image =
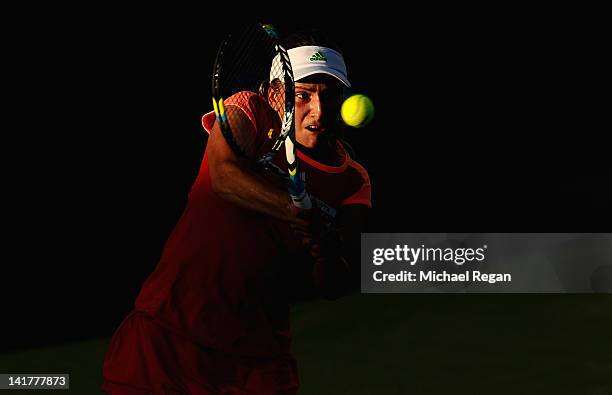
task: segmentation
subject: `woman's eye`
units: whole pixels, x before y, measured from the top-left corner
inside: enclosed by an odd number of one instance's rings
[[[302,100],[308,100],[310,96],[308,93],[302,92],[298,92],[297,94],[296,92],[296,97]]]

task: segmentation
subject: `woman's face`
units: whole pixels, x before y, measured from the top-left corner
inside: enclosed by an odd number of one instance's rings
[[[333,77],[326,75],[315,75],[304,79],[295,83],[295,132],[297,142],[303,146],[311,149],[315,148],[321,137],[330,132],[331,129],[337,126],[334,124],[338,116],[342,102],[342,89],[339,82]]]

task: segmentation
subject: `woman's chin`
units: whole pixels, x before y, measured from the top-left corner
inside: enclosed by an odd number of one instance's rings
[[[306,132],[306,134],[304,134],[297,140],[300,145],[306,148],[312,149],[316,147],[319,138],[319,134],[318,133]]]

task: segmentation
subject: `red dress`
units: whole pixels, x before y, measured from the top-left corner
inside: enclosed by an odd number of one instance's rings
[[[239,394],[239,388],[255,391],[246,393],[294,393],[297,389],[297,370],[292,356],[289,320],[289,301],[285,294],[293,280],[284,269],[293,262],[287,260],[300,248],[286,224],[261,214],[241,208],[220,198],[212,191],[208,168],[208,157],[205,153],[198,176],[190,191],[186,208],[166,243],[157,267],[145,282],[136,300],[134,310],[115,332],[104,360],[103,373],[105,381],[103,389],[111,393],[140,393],[120,391],[129,388],[163,394],[165,388],[176,393],[211,394]],[[337,151],[343,158],[342,165],[335,167],[324,165],[298,152],[309,193],[334,210],[345,204],[371,205],[369,178],[366,171],[350,158],[339,142]],[[261,153],[268,152],[279,130],[278,117],[262,98],[254,94],[239,100],[234,96],[226,100],[226,106],[236,105],[246,113],[258,132],[255,138]],[[203,125],[209,132],[214,121],[214,113],[203,116]],[[281,167],[286,164],[282,148],[276,160]]]

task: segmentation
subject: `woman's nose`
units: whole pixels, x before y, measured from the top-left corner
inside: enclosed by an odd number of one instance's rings
[[[322,116],[323,112],[323,105],[319,97],[317,96],[316,96],[311,99],[310,106],[310,115],[315,118],[319,120]]]

